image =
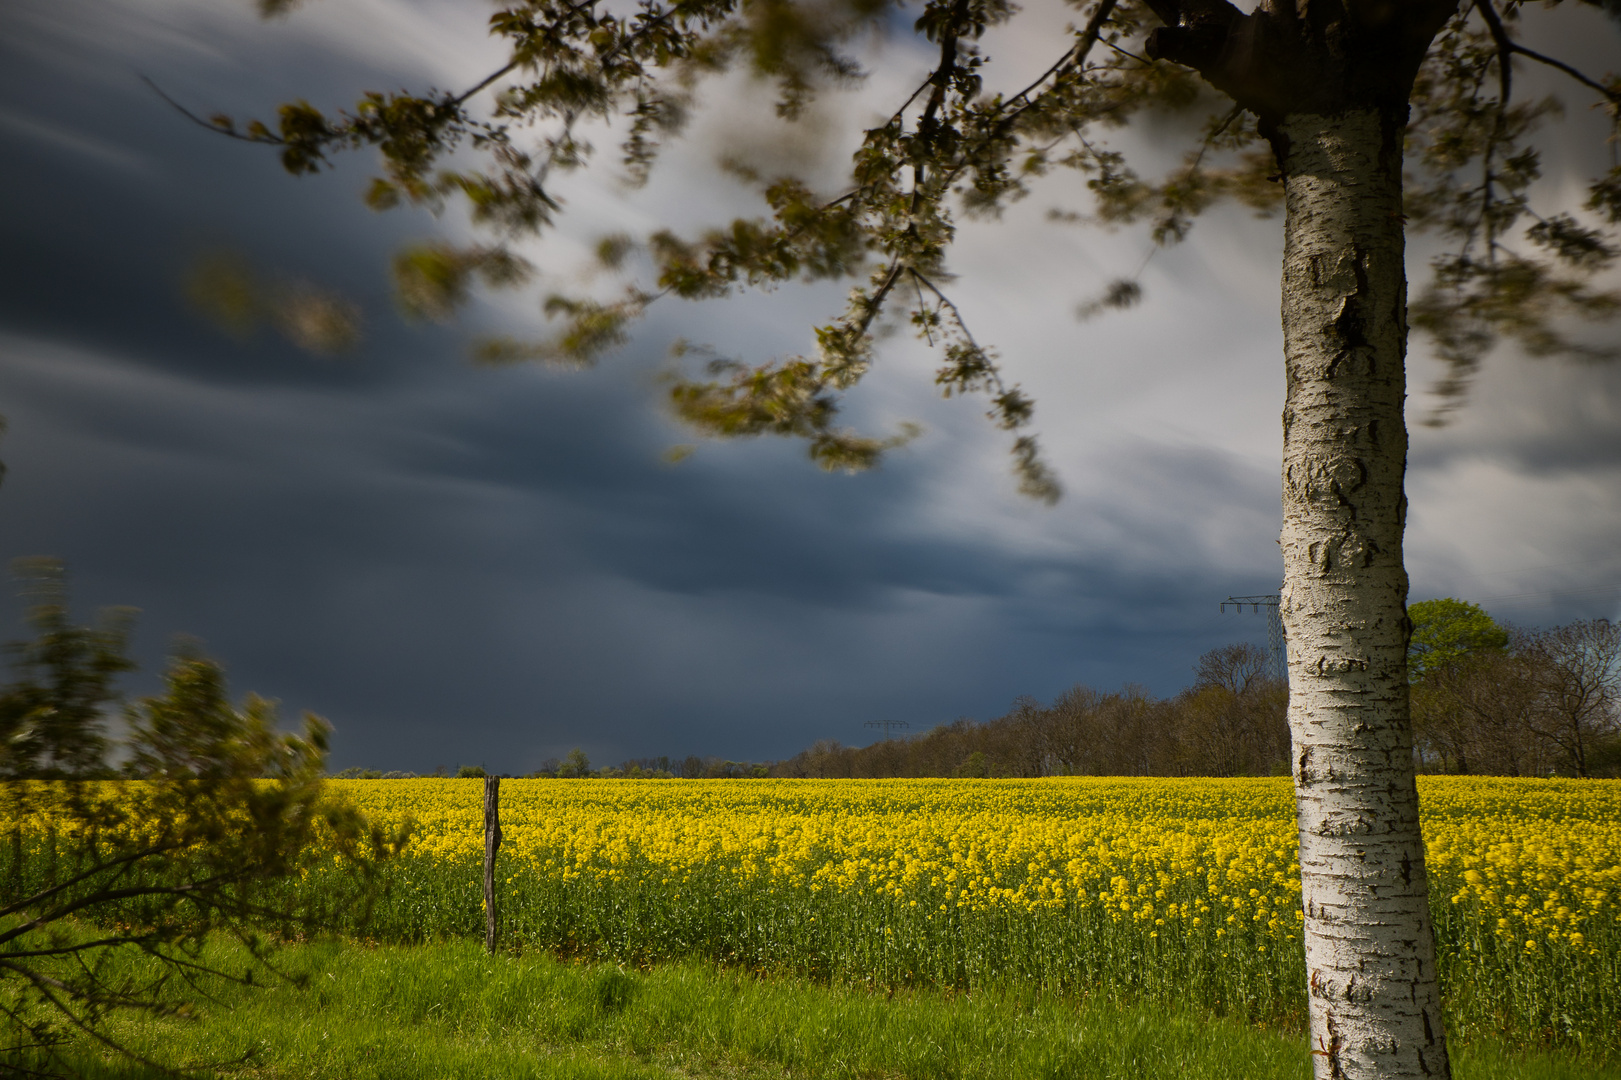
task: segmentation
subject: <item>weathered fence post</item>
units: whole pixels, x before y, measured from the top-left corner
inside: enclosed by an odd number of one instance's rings
[[[499,820],[499,777],[486,777],[484,783],[484,811],[485,849],[483,883],[486,924],[485,946],[487,952],[493,954],[496,947],[498,920],[495,891],[495,863],[502,836]]]

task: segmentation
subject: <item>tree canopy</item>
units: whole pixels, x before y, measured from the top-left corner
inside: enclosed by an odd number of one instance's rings
[[[1409,676],[1415,682],[1423,681],[1426,674],[1456,663],[1470,654],[1503,649],[1509,642],[1509,632],[1497,624],[1486,611],[1476,604],[1451,598],[1443,598],[1410,604],[1408,610],[1413,627],[1408,656]]]
[[[908,62],[930,49],[933,67],[881,123],[866,129],[841,189],[818,192],[793,175],[765,175],[735,160],[725,167],[755,190],[767,210],[687,237],[666,229],[601,237],[595,253],[602,266],[634,274],[620,295],[546,292],[541,308],[560,328],[547,340],[480,339],[474,351],[482,361],[590,364],[627,340],[632,322],[663,297],[702,299],[799,280],[855,278],[846,309],[816,329],[811,352],[760,364],[712,356],[668,388],[673,411],[700,430],[721,436],[797,436],[825,469],[863,469],[913,434],[862,435],[840,426],[840,399],[871,367],[878,328],[906,324],[940,353],[935,383],[944,395],[985,394],[993,421],[1008,431],[1022,491],[1051,500],[1060,490],[1029,429],[1035,403],[1006,377],[994,349],[970,331],[971,306],[950,295],[949,253],[960,219],[994,217],[1053,173],[1074,174],[1094,201],[1090,213],[1069,216],[1105,225],[1145,224],[1157,245],[1181,241],[1201,212],[1227,199],[1270,213],[1283,198],[1274,150],[1278,109],[1313,95],[1315,59],[1268,88],[1210,51],[1230,33],[1253,43],[1294,33],[1264,6],[1248,16],[1222,1],[1189,5],[1112,0],[1073,5],[1080,15],[1036,78],[1016,87],[1001,83],[986,34],[1019,14],[1007,0],[937,0],[914,7],[880,0],[751,3],[740,0],[644,0],[632,6],[535,0],[501,6],[488,29],[510,49],[507,62],[466,88],[368,93],[350,108],[319,108],[301,99],[281,106],[273,122],[191,114],[199,122],[237,138],[275,146],[290,174],[318,173],[342,152],[374,148],[381,167],[365,194],[371,208],[463,206],[488,243],[425,242],[399,254],[392,267],[399,297],[414,317],[445,320],[469,299],[474,286],[521,287],[536,275],[523,243],[548,231],[561,209],[558,176],[590,165],[598,138],[617,140],[619,176],[645,183],[665,143],[682,132],[709,78],[737,69],[773,83],[781,119],[793,125],[816,95],[863,80],[862,52],[879,45],[886,62]],[[1621,310],[1621,295],[1603,286],[1621,220],[1621,164],[1587,180],[1583,204],[1554,208],[1534,189],[1542,171],[1539,136],[1562,102],[1516,98],[1515,67],[1546,66],[1621,128],[1621,76],[1584,72],[1526,45],[1522,3],[1426,4],[1440,32],[1431,43],[1415,24],[1413,112],[1406,129],[1406,225],[1445,244],[1409,314],[1447,365],[1442,411],[1458,403],[1482,358],[1504,340],[1535,356],[1611,358],[1616,350],[1577,331],[1571,319],[1605,320]],[[1175,167],[1154,175],[1109,142],[1110,133],[1146,113],[1175,114],[1194,135]],[[1142,294],[1136,275],[1125,275],[1080,307],[1085,316],[1134,305]],[[267,17],[287,16],[299,0],[259,0]],[[1565,0],[1602,9],[1621,20],[1614,0]]]

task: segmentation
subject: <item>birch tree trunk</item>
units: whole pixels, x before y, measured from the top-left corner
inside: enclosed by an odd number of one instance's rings
[[[1282,543],[1285,573],[1280,610],[1287,632],[1290,684],[1289,712],[1300,846],[1304,940],[1315,1073],[1321,1080],[1449,1077],[1416,793],[1405,657],[1408,631],[1402,545],[1405,511],[1405,289],[1401,203],[1401,123],[1370,107],[1322,115],[1288,114],[1278,126],[1287,197],[1282,306],[1287,380],[1284,434]]]
[[[1405,653],[1409,631],[1402,549],[1405,508],[1405,280],[1401,178],[1403,137],[1414,80],[1435,35],[1457,11],[1459,0],[1263,0],[1247,13],[1226,0],[1144,0],[1164,23],[1146,41],[1148,55],[1188,66],[1256,116],[1258,129],[1271,143],[1287,189],[1282,315],[1287,383],[1284,428],[1282,549],[1286,568],[1280,606],[1289,652],[1289,712],[1300,846],[1304,943],[1315,1073],[1320,1080],[1449,1077],[1417,801]]]

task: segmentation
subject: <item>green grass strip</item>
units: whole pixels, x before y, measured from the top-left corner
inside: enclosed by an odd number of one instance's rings
[[[369,947],[333,943],[289,947],[279,955],[282,968],[308,977],[308,986],[223,987],[189,1019],[122,1021],[115,1032],[154,1056],[179,1066],[228,1061],[252,1052],[247,1062],[217,1070],[219,1076],[268,1080],[646,1080],[680,1077],[963,1080],[1208,1078],[1212,1080],[1305,1080],[1311,1071],[1305,1036],[1184,1010],[1035,995],[912,990],[886,994],[694,965],[666,965],[639,972],[607,964],[568,964],[544,955],[488,957],[472,942],[411,947]],[[1457,1049],[1455,1075],[1462,1080],[1566,1080],[1621,1077],[1621,1068],[1554,1053],[1512,1054],[1479,1043]],[[145,1080],[162,1074],[110,1059],[85,1046],[74,1053],[74,1065],[92,1080]],[[220,943],[211,959],[235,967],[241,960]]]

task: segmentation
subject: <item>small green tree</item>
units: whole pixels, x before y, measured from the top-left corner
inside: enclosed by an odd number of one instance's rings
[[[1408,648],[1408,674],[1412,683],[1419,683],[1440,669],[1456,664],[1472,653],[1503,650],[1509,643],[1509,632],[1494,621],[1487,612],[1476,604],[1451,598],[1440,598],[1408,605],[1408,614],[1413,626]]]
[[[233,707],[219,665],[192,653],[174,658],[163,694],[143,699],[126,711],[125,780],[85,779],[116,776],[100,726],[114,694],[111,676],[132,666],[122,652],[125,614],[112,630],[73,626],[66,613],[60,565],[36,562],[25,568],[41,602],[30,614],[40,638],[20,647],[22,678],[2,693],[8,719],[22,716],[4,750],[4,770],[15,778],[0,787],[0,821],[10,840],[0,852],[0,1072],[45,1075],[70,1071],[65,1047],[78,1035],[159,1068],[109,1034],[105,1020],[122,1011],[169,1015],[183,1008],[171,985],[211,977],[251,982],[270,957],[265,931],[319,930],[321,921],[285,883],[336,852],[362,875],[405,842],[405,833],[385,834],[321,789],[329,726],[307,714],[302,735],[279,732],[273,705],[255,696]],[[202,951],[207,938],[226,933],[244,945],[250,960],[237,971],[210,966]],[[119,971],[129,957],[144,958],[151,978],[133,981]],[[67,741],[74,732],[91,735],[78,747]]]
[[[580,747],[575,747],[568,754],[558,768],[557,773],[558,777],[573,778],[582,778],[590,775],[590,765],[589,758]]]

